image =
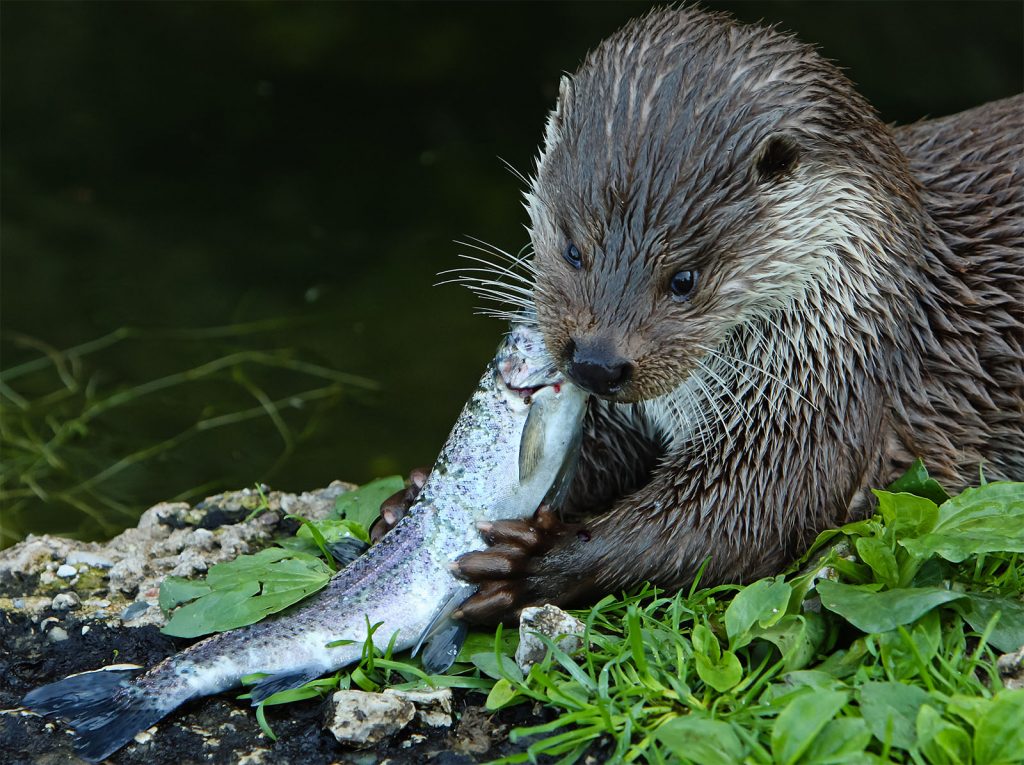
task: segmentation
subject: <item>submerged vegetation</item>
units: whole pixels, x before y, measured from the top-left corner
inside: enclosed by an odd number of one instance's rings
[[[212,491],[249,482],[251,469],[270,476],[310,432],[319,416],[346,396],[375,387],[370,381],[316,364],[287,349],[253,349],[254,342],[265,346],[271,333],[294,321],[268,320],[205,329],[166,331],[122,329],[66,350],[57,350],[27,336],[7,334],[4,341],[35,357],[0,372],[0,441],[4,447],[0,465],[0,548],[19,540],[28,528],[85,536],[111,535],[136,521],[143,508],[136,505],[140,496],[185,501]],[[189,359],[192,365],[140,378],[131,369],[135,340],[146,346],[176,344],[175,361]],[[269,439],[279,442],[278,456],[267,465],[249,457],[248,446],[254,438]],[[132,381],[114,386],[103,379],[104,364],[120,365],[119,379]],[[102,354],[115,349],[114,357]]]
[[[512,659],[518,636],[504,631],[471,633],[455,664],[445,676],[426,676],[418,660],[378,651],[367,641],[359,665],[268,698],[256,710],[261,726],[273,738],[265,707],[320,697],[338,688],[449,686],[486,692],[486,706],[493,710],[520,703],[540,703],[550,709],[542,724],[511,731],[524,750],[505,762],[530,762],[543,755],[572,763],[590,751],[609,761],[722,765],[737,763],[791,764],[916,763],[991,765],[1024,761],[1024,690],[1003,689],[995,659],[1024,645],[1024,483],[984,483],[950,499],[918,462],[905,477],[877,495],[879,515],[821,534],[811,551],[786,574],[742,586],[698,587],[669,597],[650,588],[634,595],[607,598],[577,615],[585,622],[587,650],[572,657],[551,644],[548,657],[524,674]],[[191,606],[194,635],[216,630],[224,610],[196,605],[252,581],[274,580],[268,569],[284,560],[300,561],[326,581],[327,568],[317,555],[341,534],[363,539],[382,497],[397,485],[392,477],[340,498],[335,518],[302,527],[299,536],[268,552],[261,575],[259,555],[212,569],[206,584],[170,579],[160,597],[166,607],[193,600],[174,614],[166,632],[184,634],[173,626]],[[251,621],[259,619],[259,598],[269,598],[277,610],[301,599],[300,588],[257,588],[240,597]]]

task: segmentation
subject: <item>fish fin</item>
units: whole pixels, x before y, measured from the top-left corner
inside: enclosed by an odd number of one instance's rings
[[[318,667],[305,667],[296,670],[269,675],[251,686],[249,690],[252,705],[256,706],[266,699],[276,693],[297,688],[321,676],[324,672]]]
[[[546,435],[544,426],[541,402],[535,400],[528,413],[521,436],[519,452],[519,482],[524,483],[531,477],[540,463],[543,455]]]
[[[84,759],[91,762],[101,761],[130,741],[137,733],[150,727],[176,707],[162,704],[129,681],[141,670],[137,669],[102,669],[96,671],[77,674],[33,690],[24,697],[22,704],[29,709],[43,715],[52,715],[66,720],[76,731],[76,752]]]
[[[428,640],[421,657],[423,669],[429,674],[438,674],[442,673],[452,666],[464,642],[468,632],[468,625],[464,622],[448,619]]]
[[[446,627],[452,612],[476,590],[475,585],[459,582],[454,592],[440,605],[428,624],[421,633],[412,650],[411,655],[415,656],[424,644],[432,640],[435,634]]]
[[[578,466],[582,440],[582,428],[578,428],[566,451],[565,456],[554,481],[545,498],[544,503],[555,509],[559,509],[563,503],[567,495]]]
[[[343,567],[348,565],[362,555],[369,547],[367,543],[355,537],[348,537],[326,544],[327,549],[338,564]]]

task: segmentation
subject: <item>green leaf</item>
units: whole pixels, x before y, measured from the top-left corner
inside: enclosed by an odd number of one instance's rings
[[[803,755],[818,735],[847,702],[848,694],[842,691],[818,691],[805,693],[795,698],[779,715],[775,722],[771,735],[771,751],[776,765],[792,765]]]
[[[929,477],[921,459],[916,459],[907,472],[888,487],[888,491],[895,493],[908,493],[929,499],[939,506],[950,498],[949,496],[937,481]]]
[[[196,637],[214,632],[224,631],[254,623],[268,615],[281,611],[325,586],[331,577],[331,570],[318,557],[279,548],[269,548],[252,555],[242,555],[232,561],[211,567],[205,581],[209,591],[176,611],[161,632],[180,637]]]
[[[858,587],[830,581],[821,581],[816,585],[823,607],[838,614],[865,633],[886,632],[904,624],[911,623],[932,609],[946,602],[963,598],[964,594],[936,588],[895,589],[882,592],[872,592]]]
[[[897,561],[888,544],[881,539],[874,537],[861,537],[856,540],[855,545],[858,554],[862,561],[869,566],[874,573],[877,580],[891,587],[896,587],[899,582],[899,573]]]
[[[404,479],[400,476],[395,475],[377,479],[366,484],[357,489],[340,495],[335,502],[335,511],[339,517],[354,521],[367,530],[379,515],[380,506],[383,501],[405,487]]]
[[[670,719],[657,728],[655,735],[672,753],[681,758],[691,761],[697,765],[734,765],[742,761],[748,750],[737,735],[731,724],[723,721],[705,718],[691,714]]]
[[[988,552],[1024,552],[1024,483],[994,482],[979,488],[970,488],[943,505],[936,526],[918,539],[900,540],[910,552],[921,557],[937,554],[952,562],[961,562],[970,556]]]
[[[825,637],[825,623],[819,614],[809,612],[798,616],[789,615],[777,624],[765,629],[755,629],[751,636],[765,640],[773,644],[779,649],[783,662],[782,672],[791,672],[808,665],[815,656],[822,645]]]
[[[161,582],[158,602],[160,607],[165,614],[178,605],[191,601],[210,592],[210,587],[206,582],[186,579],[181,577],[169,576]]]
[[[701,624],[694,625],[691,637],[695,655],[703,657],[710,661],[713,665],[717,663],[721,655],[721,647],[717,637],[711,629],[705,625]]]
[[[706,656],[698,654],[694,657],[698,676],[709,686],[720,692],[725,692],[737,685],[743,676],[743,668],[738,658],[730,651],[723,651],[717,661],[713,662]]]
[[[755,623],[763,627],[770,627],[785,616],[792,590],[780,577],[770,579],[761,579],[743,588],[734,598],[725,612],[724,620],[731,647],[735,649],[747,644],[750,639],[749,631]]]
[[[916,723],[917,743],[919,749],[932,765],[961,765],[970,761],[971,755],[971,740],[967,732],[960,727],[942,718],[941,714],[931,705],[923,705],[920,709]]]
[[[997,649],[1007,652],[1014,651],[1024,645],[1024,604],[1018,600],[985,593],[966,593],[964,599],[957,602],[955,608],[976,632],[983,632],[993,617],[998,613],[999,617],[987,641]]]
[[[905,750],[911,750],[916,745],[916,722],[921,707],[930,700],[927,692],[918,687],[892,682],[868,682],[861,686],[859,694],[859,704],[862,715],[873,735],[880,741]]]
[[[489,711],[494,711],[499,709],[508,704],[519,696],[518,691],[507,678],[500,678],[491,689],[486,699],[485,706]]]
[[[510,678],[518,683],[523,681],[522,671],[516,663],[510,656],[504,655],[497,656],[492,649],[491,651],[478,653],[470,657],[470,661],[482,672],[493,679],[498,680],[505,678]]]
[[[907,539],[920,536],[929,532],[935,527],[939,513],[938,507],[934,501],[906,493],[894,493],[877,490],[872,490],[879,501],[879,510],[887,525],[895,534],[898,539]]]
[[[812,741],[801,762],[811,765],[846,762],[850,755],[858,755],[864,752],[871,739],[871,734],[862,718],[844,717],[829,721]]]
[[[1010,765],[1024,761],[1024,689],[1001,691],[993,697],[975,729],[973,744],[976,765]]]

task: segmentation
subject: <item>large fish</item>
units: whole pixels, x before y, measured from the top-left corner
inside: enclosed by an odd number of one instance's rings
[[[545,501],[556,501],[574,464],[587,396],[558,373],[535,329],[519,324],[508,334],[461,414],[417,500],[406,517],[374,547],[338,573],[320,593],[270,619],[204,639],[139,675],[140,668],[121,665],[76,675],[31,691],[22,702],[31,710],[64,718],[76,729],[78,754],[91,761],[100,761],[188,700],[237,687],[242,677],[260,672],[269,675],[252,689],[253,704],[280,690],[292,688],[358,660],[370,625],[381,623],[371,637],[378,649],[386,647],[394,634],[396,650],[427,645],[422,658],[429,671],[440,671],[451,664],[466,631],[448,616],[474,589],[450,574],[450,563],[463,554],[485,547],[475,525],[486,520],[526,517]]]

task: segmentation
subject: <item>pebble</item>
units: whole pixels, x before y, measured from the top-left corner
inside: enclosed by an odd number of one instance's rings
[[[77,608],[81,603],[79,596],[73,592],[60,593],[54,597],[51,603],[52,609],[56,611],[63,611]]]
[[[547,647],[535,634],[541,634],[554,641],[557,647],[570,655],[581,648],[585,626],[581,621],[555,606],[549,604],[539,607],[532,607],[523,609],[520,621],[520,642],[515,655],[515,660],[525,674],[531,666],[541,661],[547,653]]]
[[[409,691],[393,689],[388,689],[383,692],[387,695],[392,695],[410,702],[416,707],[416,716],[423,724],[433,727],[450,727],[452,723],[452,691],[448,687],[434,691]]]
[[[121,620],[126,622],[134,619],[140,616],[150,609],[150,604],[144,601],[140,601],[130,605],[121,612]]]
[[[56,576],[63,578],[71,578],[77,575],[78,571],[74,566],[64,563],[56,571]]]
[[[54,626],[47,632],[46,637],[49,642],[61,642],[68,639],[68,634],[65,629],[59,626]]]
[[[332,696],[325,726],[340,743],[360,747],[371,746],[402,729],[415,717],[414,704],[393,694],[369,693],[342,689]]]

